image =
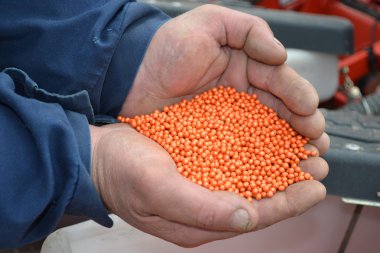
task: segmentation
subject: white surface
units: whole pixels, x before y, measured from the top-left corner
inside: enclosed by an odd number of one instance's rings
[[[42,247],[42,253],[76,253],[89,252],[93,253],[108,252],[119,253],[123,252],[140,253],[209,253],[237,252],[242,253],[264,252],[305,253],[337,252],[353,211],[353,206],[343,203],[338,197],[328,196],[327,199],[301,216],[287,220],[260,231],[246,234],[227,240],[214,242],[191,249],[184,249],[135,229],[114,216],[115,224],[111,229],[104,228],[90,221],[57,230],[47,238]]]
[[[295,49],[287,49],[288,56],[287,63],[292,67],[302,76],[306,79],[313,84],[317,91],[321,101],[325,101],[333,97],[338,87],[339,80],[338,65],[338,59],[336,55]]]

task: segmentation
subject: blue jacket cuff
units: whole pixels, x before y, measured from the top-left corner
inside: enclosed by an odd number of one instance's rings
[[[90,175],[91,161],[91,139],[88,124],[85,118],[81,115],[77,113],[66,111],[66,114],[70,123],[71,123],[72,129],[76,138],[82,163],[82,168],[78,170],[77,180],[72,198],[69,205],[66,208],[65,212],[68,214],[88,217],[100,224],[107,227],[111,227],[113,223],[109,216],[94,185]]]

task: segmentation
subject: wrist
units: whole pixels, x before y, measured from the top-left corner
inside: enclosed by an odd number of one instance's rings
[[[113,155],[109,151],[110,144],[109,142],[113,135],[109,133],[116,130],[118,124],[113,124],[100,127],[89,125],[91,140],[91,178],[94,184],[96,189],[102,200],[105,207],[110,210],[109,206],[107,203],[107,187],[104,187],[107,179],[104,174],[106,173],[107,167],[106,167],[109,162],[108,158]]]
[[[91,140],[91,170],[90,172],[92,180],[99,194],[101,195],[99,184],[98,176],[99,172],[97,171],[98,157],[97,152],[98,154],[98,144],[103,134],[102,128],[91,125],[89,125],[90,136]]]

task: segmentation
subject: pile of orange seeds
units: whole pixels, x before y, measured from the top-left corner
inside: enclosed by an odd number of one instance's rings
[[[283,191],[290,185],[300,181],[313,179],[311,175],[303,172],[299,166],[300,160],[307,159],[309,155],[315,156],[316,152],[303,149],[308,139],[296,133],[285,120],[279,118],[275,111],[260,103],[255,94],[237,92],[234,88],[221,86],[196,96],[189,101],[185,100],[177,104],[165,107],[162,112],[156,111],[148,115],[136,116],[132,118],[118,117],[119,121],[129,124],[138,131],[160,144],[169,153],[176,164],[179,173],[193,182],[213,191],[224,190],[237,193],[251,201],[271,197],[278,191]]]

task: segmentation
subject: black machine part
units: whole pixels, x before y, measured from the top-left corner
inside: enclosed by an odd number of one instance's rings
[[[380,117],[373,115],[365,115],[356,111],[342,110],[322,110],[326,120],[326,131],[329,135],[331,140],[330,150],[324,156],[330,167],[330,171],[328,176],[323,182],[326,186],[328,193],[350,198],[376,201],[380,201]]]
[[[342,108],[342,110],[347,111],[356,111],[363,114],[375,115],[379,115],[380,117],[380,92],[378,92],[367,96],[360,101],[356,103],[351,103]]]

